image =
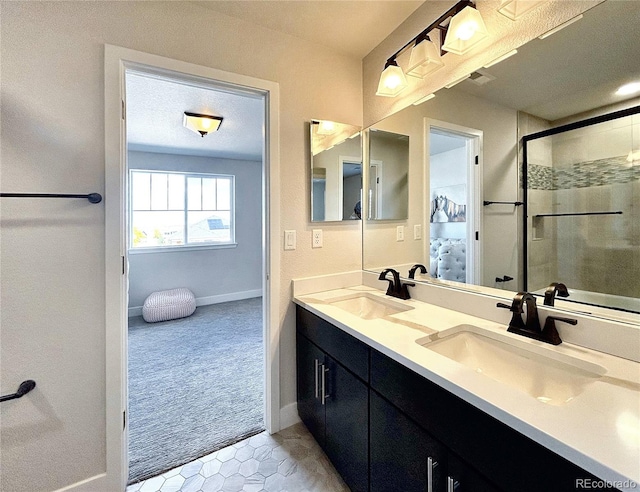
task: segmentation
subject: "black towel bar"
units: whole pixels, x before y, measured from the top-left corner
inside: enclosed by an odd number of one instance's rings
[[[32,193],[0,193],[0,197],[19,198],[24,198],[22,197],[31,198],[83,198],[88,199],[89,202],[94,204],[102,202],[102,195],[98,193],[80,194],[54,194]]]
[[[609,212],[594,212],[572,213],[564,213],[538,214],[534,217],[552,217],[575,216],[579,216],[602,215],[616,215],[623,214],[623,211],[613,211]]]
[[[511,201],[494,201],[484,200],[482,205],[486,206],[494,204],[505,204],[517,206],[523,205],[523,202],[517,201],[509,202]]]
[[[31,391],[36,387],[36,382],[33,380],[24,380],[20,385],[16,393],[2,396],[0,396],[0,402],[2,402],[14,399],[20,398]]]

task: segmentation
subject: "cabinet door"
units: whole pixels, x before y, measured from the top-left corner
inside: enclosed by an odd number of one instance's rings
[[[445,490],[448,492],[499,492],[499,489],[492,484],[475,470],[456,456],[449,452],[448,460],[447,475],[446,479],[447,485]]]
[[[346,369],[327,356],[326,361],[325,385],[326,389],[326,441],[325,450],[327,455],[348,486],[353,492],[362,491],[368,491],[369,487],[368,473],[369,469],[368,454],[368,388],[365,384]]]
[[[445,448],[374,391],[370,391],[370,476],[372,492],[445,492],[446,452]]]
[[[325,359],[325,354],[298,332],[296,338],[297,393],[298,411],[300,418],[319,444],[324,448],[325,442],[325,408],[322,404],[320,397],[320,372]]]

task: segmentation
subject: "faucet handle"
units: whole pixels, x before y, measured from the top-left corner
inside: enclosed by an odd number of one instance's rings
[[[573,325],[577,325],[578,320],[571,318],[567,318],[555,316],[549,315],[551,316],[547,316],[544,327],[542,331],[542,340],[555,345],[559,345],[562,341],[558,333],[555,323],[555,321],[559,321],[567,323]]]
[[[506,309],[511,309],[511,306],[500,302],[499,301],[496,305],[496,307]]]

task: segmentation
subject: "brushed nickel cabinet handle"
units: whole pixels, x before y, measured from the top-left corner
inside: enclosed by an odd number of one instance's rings
[[[427,460],[427,492],[433,492],[433,470],[438,466],[438,462],[433,459],[432,457],[428,457]]]
[[[459,485],[458,481],[453,479],[452,477],[448,476],[447,479],[447,492],[455,492]]]
[[[321,369],[321,401],[322,405],[325,405],[325,401],[328,396],[327,394],[326,396],[326,373],[330,371],[328,370],[330,369],[326,368],[324,364],[320,364]]]

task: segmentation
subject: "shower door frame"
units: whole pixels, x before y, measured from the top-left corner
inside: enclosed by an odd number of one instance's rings
[[[523,152],[522,172],[523,204],[522,212],[523,224],[522,230],[523,238],[522,242],[523,246],[522,262],[523,284],[524,291],[528,291],[528,187],[528,183],[527,178],[528,174],[527,147],[529,142],[538,139],[606,122],[640,113],[640,105],[620,110],[560,126],[547,130],[523,136],[522,138]],[[613,309],[627,311],[623,309],[607,306],[608,308]]]

